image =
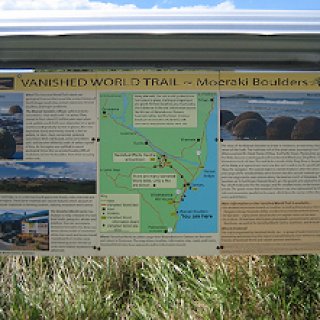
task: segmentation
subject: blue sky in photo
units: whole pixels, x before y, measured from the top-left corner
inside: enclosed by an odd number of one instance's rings
[[[81,179],[85,179],[96,180],[96,164],[92,162],[86,163],[58,162],[36,162],[32,163],[24,162],[19,163],[9,162],[5,162],[0,164],[0,179],[7,178],[19,177],[24,178],[64,178]]]
[[[151,8],[155,6],[162,8],[180,7],[191,6],[216,6],[222,3],[230,2],[234,5],[236,9],[250,9],[277,10],[320,10],[320,0],[269,0],[265,1],[259,0],[232,0],[228,1],[218,0],[119,0],[115,1],[99,0],[101,1],[91,0],[94,2],[101,2],[119,4],[117,5],[133,4],[141,8]]]
[[[10,106],[15,105],[19,105],[22,109],[23,107],[23,94],[19,93],[1,93],[0,91],[0,112],[3,112],[4,110],[8,110]]]
[[[28,214],[37,213],[40,211],[44,211],[42,210],[31,210],[15,209],[1,209],[0,212],[0,216],[6,213],[10,213],[22,215]],[[49,215],[49,210],[48,213]]]
[[[212,9],[218,9],[223,11],[228,10],[242,9],[246,10],[250,9],[257,10],[320,10],[320,0],[269,0],[265,1],[259,0],[0,0],[0,11],[9,10],[85,10],[89,9],[96,10],[109,10],[107,11],[117,10],[146,9],[157,8],[168,9],[176,7],[185,7],[189,8],[202,6]]]

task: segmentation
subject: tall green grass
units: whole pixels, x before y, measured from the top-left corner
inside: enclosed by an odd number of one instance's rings
[[[170,258],[138,257],[77,258],[49,257],[40,258],[6,257],[0,258],[0,318],[17,320],[42,319],[190,319],[320,319],[319,302],[319,256],[290,256],[268,257],[248,257],[228,257],[224,258],[200,257]]]

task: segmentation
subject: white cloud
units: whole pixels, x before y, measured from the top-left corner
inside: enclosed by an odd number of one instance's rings
[[[34,0],[0,0],[0,9],[3,10],[103,10],[112,10],[120,8],[127,9],[137,8],[133,5],[129,5],[119,6],[111,3],[95,2],[88,0]]]
[[[236,8],[233,2],[228,0],[223,2],[222,2],[216,6],[216,10],[226,11],[235,10]]]
[[[2,164],[1,162],[1,167],[10,168],[8,169],[12,168],[17,170],[21,170],[28,171],[33,169],[30,166],[22,164],[11,162],[3,162]]]
[[[69,178],[76,178],[91,179],[95,180],[96,178],[96,167],[95,163],[66,163],[67,167],[65,170],[65,176]]]
[[[32,170],[38,172],[43,175],[48,176],[51,178],[57,178],[61,177],[66,178],[72,178],[77,179],[81,178],[86,179],[96,179],[96,168],[95,163],[64,163],[60,166],[54,166],[52,167],[43,165],[37,166],[32,168]]]
[[[37,172],[37,177],[47,177],[56,178],[60,177],[80,179],[79,178],[87,179],[91,179],[96,180],[96,164],[91,162],[85,163],[87,162],[77,163],[63,163],[60,165],[51,166],[50,163],[46,164],[46,163],[35,166],[27,163],[21,164],[17,163],[5,162],[1,164],[1,166],[9,169],[13,169],[26,172],[23,176],[27,176],[28,175],[27,171]],[[1,177],[4,178],[4,176]]]
[[[119,5],[112,3],[106,3],[101,1],[79,0],[0,0],[0,10],[101,10],[110,12],[124,12],[137,11],[144,10],[139,8],[133,4]],[[226,0],[215,6],[193,6],[175,7],[168,9],[162,9],[156,6],[151,9],[147,10],[151,12],[156,12],[161,10],[170,11],[184,11],[203,10],[207,10],[226,11],[235,10],[235,7],[232,1]]]
[[[236,8],[233,2],[228,0],[226,1],[224,1],[214,6],[199,5],[191,6],[173,7],[167,10],[170,11],[191,11],[189,12],[196,11],[204,11],[209,10],[218,11],[229,11],[236,10]],[[155,7],[150,10],[162,10],[158,7]]]
[[[44,174],[49,174],[47,173],[58,175],[61,173],[63,173],[65,169],[64,168],[63,166],[59,167],[55,166],[53,167],[49,167],[45,165],[42,165],[34,166],[30,164],[26,163],[22,164],[18,163],[4,162],[4,163],[0,165],[9,169],[13,169],[23,171],[31,171],[38,172]]]
[[[44,175],[47,175],[58,176],[64,173],[64,168],[63,166],[59,167],[52,167],[41,165],[39,166],[33,167],[32,170],[40,173]]]

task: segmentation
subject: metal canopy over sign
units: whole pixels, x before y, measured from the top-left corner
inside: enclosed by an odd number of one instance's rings
[[[139,9],[130,14],[113,12],[109,14],[105,11],[83,10],[73,11],[55,10],[33,11],[8,11],[0,13],[1,20],[0,25],[0,34],[4,36],[9,35],[55,35],[78,34],[194,34],[261,34],[265,35],[288,34],[318,34],[320,29],[320,22],[319,11],[271,11],[239,10],[225,12],[202,10],[180,10],[176,12],[159,9],[154,11]]]
[[[33,68],[37,67],[54,68],[67,66],[81,68],[124,66],[168,66],[173,67],[183,65],[214,67],[267,68],[290,68],[317,68],[320,60],[320,15],[318,11],[247,11],[213,12],[201,11],[170,13],[164,10],[158,10],[155,15],[143,10],[136,11],[135,16],[121,13],[111,15],[100,11],[63,11],[8,11],[0,13],[0,62],[2,68],[19,67]]]

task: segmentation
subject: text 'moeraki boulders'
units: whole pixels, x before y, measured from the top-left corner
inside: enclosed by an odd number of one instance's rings
[[[297,122],[297,120],[291,117],[283,116],[279,116],[281,117],[277,117],[270,122],[267,126],[266,131],[266,135],[267,139],[272,140],[290,140],[291,138],[292,131]]]
[[[16,150],[16,143],[14,138],[10,132],[3,128],[0,128],[0,158],[8,159],[12,157],[15,154]]]
[[[293,129],[291,137],[294,140],[320,140],[320,118],[311,116],[298,121],[297,123]]]

